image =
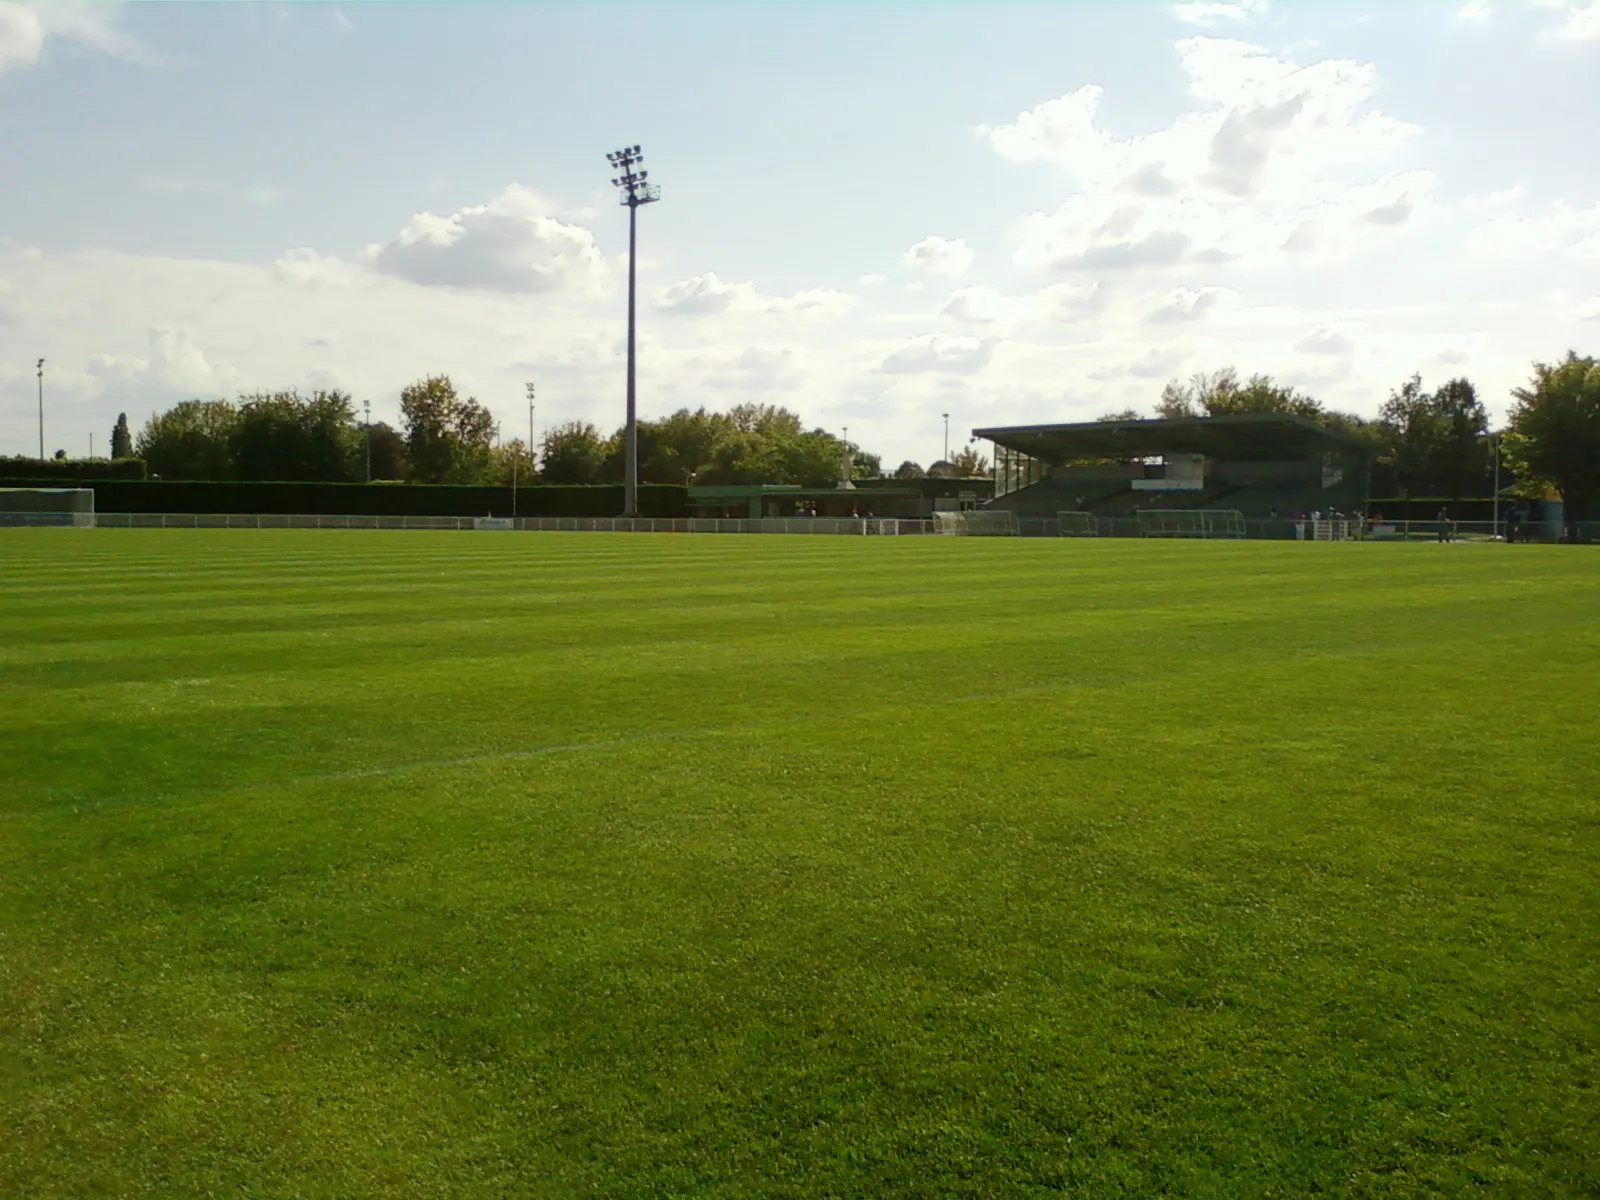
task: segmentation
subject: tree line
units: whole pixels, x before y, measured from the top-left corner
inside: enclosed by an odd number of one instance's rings
[[[151,417],[134,439],[123,414],[113,434],[113,455],[142,457],[151,475],[170,480],[353,482],[369,479],[442,484],[598,484],[622,481],[625,431],[604,433],[591,422],[573,421],[550,428],[535,448],[518,438],[502,441],[492,414],[474,398],[461,396],[447,375],[436,375],[415,382],[402,391],[400,427],[360,421],[350,394],[338,390],[255,392],[230,400],[187,400]],[[741,403],[724,412],[682,409],[660,420],[638,422],[639,478],[645,483],[792,483],[818,486],[838,481],[847,461],[855,477],[876,477],[882,468],[878,457],[823,429],[805,427],[799,415],[784,407]]]
[[[491,413],[471,397],[461,397],[447,375],[419,379],[401,393],[401,428],[359,422],[351,396],[339,390],[256,392],[228,400],[188,400],[154,417],[133,437],[124,413],[111,433],[112,456],[144,458],[150,473],[164,479],[334,482],[370,479],[438,483],[614,483],[622,478],[623,434],[577,420],[556,426],[533,449],[519,439],[501,442]],[[1153,409],[1159,419],[1266,412],[1298,415],[1361,440],[1373,458],[1373,495],[1455,498],[1490,494],[1495,451],[1524,496],[1546,489],[1563,499],[1570,520],[1585,520],[1600,503],[1600,359],[1570,351],[1561,362],[1535,364],[1529,383],[1515,389],[1506,427],[1494,432],[1475,386],[1466,378],[1450,379],[1430,391],[1416,374],[1391,392],[1374,419],[1335,410],[1263,373],[1244,378],[1232,367],[1167,384]],[[837,481],[846,458],[846,440],[821,428],[806,429],[797,413],[767,404],[741,404],[723,412],[685,409],[639,425],[640,480],[652,483],[794,483],[817,486]],[[969,476],[987,474],[989,463],[969,447],[931,473]],[[881,460],[849,444],[850,469],[856,477],[879,477]],[[892,472],[899,479],[930,473],[909,460]],[[1102,420],[1139,419],[1147,414],[1132,410],[1105,415]]]

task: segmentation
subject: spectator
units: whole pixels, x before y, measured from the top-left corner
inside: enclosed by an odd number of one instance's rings
[[[1437,541],[1446,542],[1450,540],[1449,518],[1447,508],[1442,506],[1436,515],[1437,529]]]

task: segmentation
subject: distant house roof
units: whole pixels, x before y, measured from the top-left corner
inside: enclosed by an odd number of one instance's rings
[[[1086,458],[1132,458],[1174,454],[1199,454],[1214,458],[1259,458],[1271,455],[1298,456],[1335,452],[1367,454],[1369,448],[1359,439],[1291,414],[1254,413],[1211,417],[1094,422],[974,429],[974,435],[1042,460],[1057,463]]]

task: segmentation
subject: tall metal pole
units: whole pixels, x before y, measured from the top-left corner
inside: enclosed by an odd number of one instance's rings
[[[38,388],[38,422],[39,458],[42,462],[45,458],[42,388],[43,367],[46,360],[39,358],[37,364]]]
[[[949,449],[949,413],[942,414],[944,423],[944,446],[943,461],[950,462]]]
[[[620,200],[629,210],[629,236],[625,444],[624,449],[625,491],[623,516],[637,517],[637,448],[635,308],[636,292],[636,223],[638,206],[660,199],[659,187],[647,183],[648,171],[634,169],[642,164],[642,149],[636,144],[608,155],[608,162],[622,173],[611,181],[621,190]]]
[[[636,285],[636,229],[637,205],[629,204],[629,253],[628,270],[625,456],[625,492],[623,517],[637,517],[637,439],[635,313]]]
[[[1497,432],[1494,436],[1494,486],[1493,517],[1495,525],[1495,531],[1503,537],[1504,531],[1500,524],[1500,436]]]
[[[372,479],[371,460],[371,437],[370,400],[363,400],[364,416],[365,442],[365,481],[370,484]]]
[[[530,461],[530,486],[536,471],[536,459],[534,451],[534,440],[535,384],[531,382],[525,382],[525,392],[528,403],[528,434],[527,450]]]

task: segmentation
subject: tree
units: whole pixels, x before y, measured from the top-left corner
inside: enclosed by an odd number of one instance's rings
[[[804,429],[799,415],[786,408],[758,403],[747,403],[733,406],[727,415],[734,428],[741,432],[757,435],[765,439],[778,439],[800,435]]]
[[[488,481],[500,486],[528,486],[534,482],[534,459],[526,443],[519,438],[493,447]]]
[[[405,477],[407,468],[405,439],[387,423],[379,422],[366,427],[368,446],[363,448],[364,453],[370,450],[371,476],[372,480],[399,480]]]
[[[1138,409],[1128,408],[1120,411],[1104,414],[1096,418],[1096,422],[1110,423],[1141,420],[1146,419]],[[1168,392],[1178,388],[1176,382],[1167,384],[1167,388],[1163,393],[1163,399],[1167,398]]]
[[[157,478],[200,480],[224,480],[233,478],[233,436],[238,424],[239,411],[233,403],[223,400],[188,400],[163,413],[151,416],[134,441],[136,455],[145,460],[151,475]]]
[[[110,455],[112,459],[128,458],[133,456],[133,439],[125,413],[120,413],[111,433],[110,444]]]
[[[1235,369],[1229,365],[1213,373],[1196,373],[1186,386],[1173,381],[1167,384],[1156,406],[1156,415],[1163,419],[1172,419],[1257,413],[1283,413],[1318,420],[1324,411],[1317,401],[1273,380],[1269,375],[1257,374],[1241,384]]]
[[[540,461],[540,475],[544,482],[555,484],[586,484],[618,481],[605,476],[609,445],[592,423],[572,421],[548,430],[542,442]]]
[[[1600,358],[1579,356],[1570,349],[1565,359],[1557,364],[1536,363],[1530,385],[1512,390],[1516,403],[1511,410],[1504,452],[1521,480],[1547,483],[1561,497],[1567,521],[1585,521],[1600,485]]]
[[[1470,382],[1463,378],[1449,381],[1435,393],[1424,392],[1420,376],[1415,375],[1390,396],[1381,409],[1379,421],[1388,435],[1382,461],[1393,466],[1396,486],[1403,494],[1448,497],[1476,494],[1481,490],[1488,467],[1487,414]]]
[[[921,477],[926,475],[924,468],[919,464],[910,460],[906,460],[894,471],[894,479],[905,479]]]
[[[233,441],[234,478],[246,480],[344,482],[364,477],[363,439],[350,396],[342,391],[314,391],[310,397],[301,397],[297,390],[241,395]]]
[[[1449,380],[1434,393],[1435,408],[1443,429],[1444,438],[1435,455],[1432,468],[1441,495],[1454,496],[1483,495],[1491,468],[1488,415],[1472,384],[1465,378]]]
[[[406,427],[407,456],[412,478],[423,483],[472,483],[484,477],[489,471],[495,428],[493,416],[473,398],[460,399],[448,375],[438,375],[419,380],[403,390],[401,397],[402,417]]]
[[[881,456],[873,453],[863,451],[858,447],[854,447],[852,457],[852,479],[872,479],[881,478],[883,474]]]
[[[958,452],[951,462],[955,469],[954,474],[959,477],[971,478],[987,476],[990,470],[989,460],[980,452],[969,446]]]
[[[647,482],[683,484],[693,482],[714,461],[717,446],[734,431],[734,422],[725,414],[707,412],[703,407],[692,412],[685,407],[658,422],[641,422],[639,428],[640,479]]]

